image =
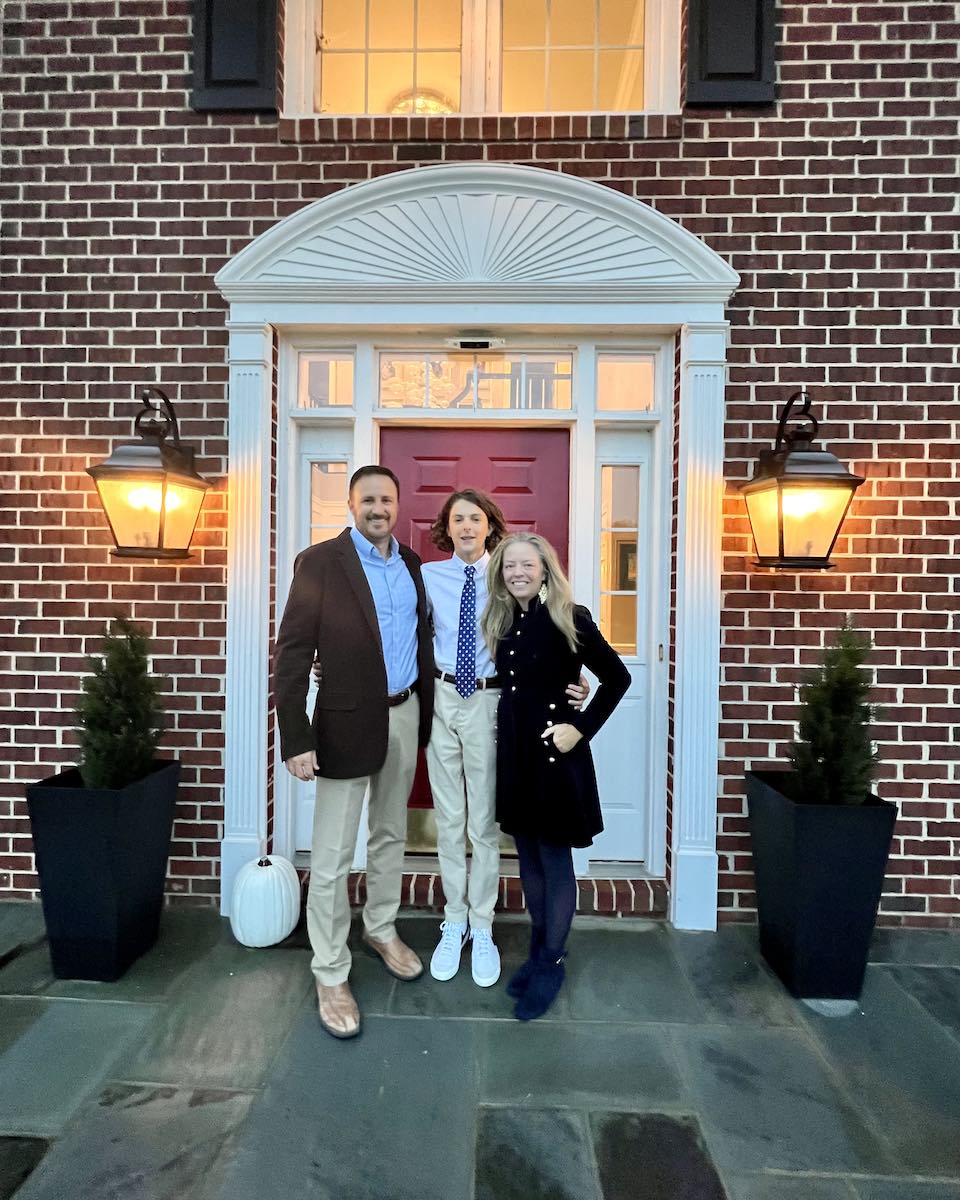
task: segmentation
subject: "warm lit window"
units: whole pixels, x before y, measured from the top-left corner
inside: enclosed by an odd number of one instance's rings
[[[519,409],[528,411],[549,410],[569,410],[572,405],[572,354],[503,353],[471,354],[438,352],[425,354],[407,353],[385,353],[380,356],[379,406],[386,408],[411,408],[469,410]]]
[[[351,406],[353,402],[353,373],[354,365],[352,353],[344,352],[323,352],[300,355],[297,407],[301,409],[326,408],[333,406]]]
[[[632,655],[637,653],[638,564],[640,465],[603,465],[600,471],[601,492],[599,554],[600,562],[600,630],[619,654]]]
[[[678,110],[679,0],[287,0],[286,111],[340,114],[547,113],[672,111]],[[305,58],[295,51],[301,36],[311,49]]]
[[[341,461],[322,460],[309,462],[310,514],[310,541],[312,545],[329,540],[338,535],[349,522],[349,516],[346,500],[348,488],[347,464]]]

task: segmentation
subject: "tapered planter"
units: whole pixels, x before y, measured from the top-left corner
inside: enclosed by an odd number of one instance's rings
[[[860,994],[897,811],[896,806],[871,795],[863,805],[817,805],[791,799],[781,789],[791,772],[746,772],[746,781],[762,955],[795,997],[856,999]]]
[[[43,908],[54,974],[61,978],[114,981],[155,942],[158,932],[180,771],[179,762],[157,760],[149,774],[119,790],[85,788],[78,769],[70,769],[26,788]]]

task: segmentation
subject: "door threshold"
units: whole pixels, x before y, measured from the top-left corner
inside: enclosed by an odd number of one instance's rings
[[[591,864],[589,874],[577,876],[577,914],[622,917],[665,918],[668,910],[668,894],[666,880],[646,874],[640,864],[601,862]],[[401,905],[405,908],[441,913],[445,904],[438,860],[433,855],[406,855],[404,865]],[[525,911],[517,859],[502,859],[500,866],[500,886],[496,912],[519,913]],[[351,906],[361,906],[366,898],[366,871],[353,871],[348,878],[348,891]],[[309,878],[309,853],[297,852],[294,862],[305,891]]]

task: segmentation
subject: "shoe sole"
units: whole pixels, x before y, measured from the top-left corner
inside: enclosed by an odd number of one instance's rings
[[[341,1031],[336,1029],[331,1026],[320,1017],[319,1022],[323,1030],[331,1036],[339,1040],[348,1040],[359,1036],[361,1029],[360,1023],[354,1030],[348,1031]]]
[[[472,976],[474,983],[478,986],[483,988],[492,986],[499,980],[501,973],[499,970],[495,976],[481,979],[474,975]]]

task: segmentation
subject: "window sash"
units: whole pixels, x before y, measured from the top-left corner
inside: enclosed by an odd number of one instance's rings
[[[496,0],[462,0],[460,107],[454,115],[500,115],[501,59],[501,4]],[[646,0],[644,11],[643,57],[644,95],[642,109],[552,109],[505,115],[547,115],[578,112],[600,113],[625,111],[679,112],[679,0]],[[291,105],[285,101],[286,115],[320,114],[323,51],[320,39],[322,0],[287,0],[287,92]],[[328,111],[323,116],[382,115]]]

